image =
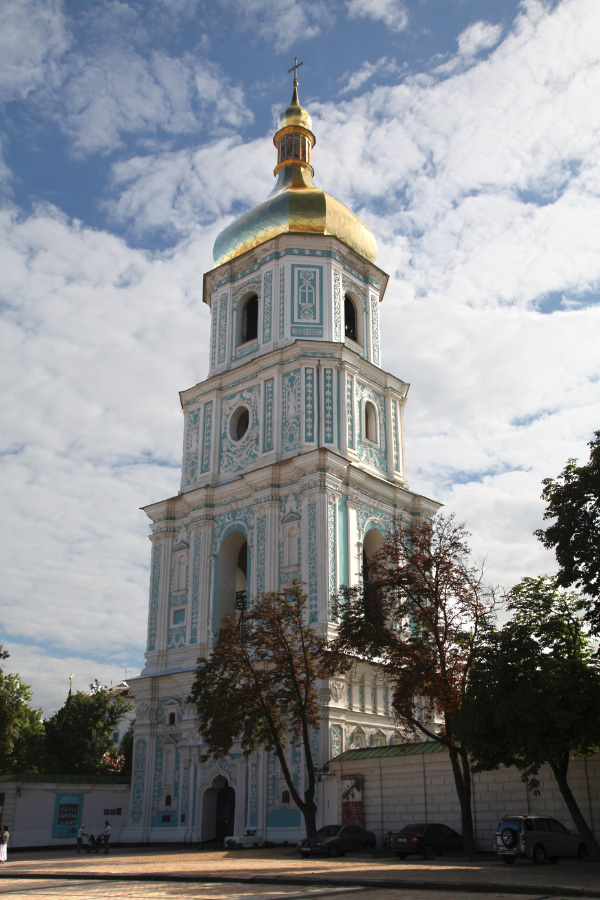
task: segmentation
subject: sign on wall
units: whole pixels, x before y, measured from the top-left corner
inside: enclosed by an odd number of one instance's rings
[[[356,775],[344,775],[341,780],[342,806],[342,824],[354,824],[365,827],[365,818],[363,802],[363,774]]]
[[[70,793],[68,794],[57,794],[55,800],[55,806],[52,833],[52,838],[67,838],[74,837],[81,823],[83,801],[84,793]]]

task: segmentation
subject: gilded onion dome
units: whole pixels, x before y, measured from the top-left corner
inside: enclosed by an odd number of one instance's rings
[[[219,234],[214,244],[213,253],[215,266],[219,266],[282,233],[309,233],[335,236],[370,262],[374,262],[376,254],[376,240],[370,228],[345,205],[314,185],[312,177],[314,173],[311,163],[311,152],[316,142],[309,113],[300,105],[295,77],[291,103],[280,115],[278,129],[273,139],[277,152],[277,163],[274,172],[277,179],[272,191],[262,203],[238,217]]]

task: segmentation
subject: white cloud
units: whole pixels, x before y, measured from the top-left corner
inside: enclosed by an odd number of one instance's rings
[[[50,656],[68,657],[74,647],[86,648],[85,684],[93,676],[121,678],[121,665],[139,666],[145,639],[149,553],[147,519],[138,507],[178,492],[182,424],[177,391],[204,378],[207,369],[206,312],[202,303],[202,272],[211,267],[211,242],[201,235],[166,258],[151,258],[109,235],[79,226],[49,207],[26,219],[4,212],[0,218],[3,317],[0,338],[3,360],[1,474],[4,490],[2,550],[4,643],[38,641]],[[22,666],[20,650],[13,662],[28,682],[36,675]]]
[[[461,55],[470,57],[479,53],[483,50],[488,49],[496,45],[499,40],[502,33],[502,28],[501,26],[479,21],[468,26],[458,37],[458,48]]]
[[[240,138],[226,138],[218,142],[195,149],[157,154],[151,156],[134,158],[115,165],[112,170],[112,187],[117,195],[106,203],[111,215],[118,222],[127,223],[139,234],[165,229],[173,234],[188,234],[200,224],[212,224],[215,235],[222,225],[221,217],[231,214],[234,203],[239,211],[252,206],[264,199],[273,185],[272,169],[275,161],[272,142],[266,139],[244,144]],[[255,173],[255,177],[248,179],[248,171]]]
[[[367,61],[362,64],[358,70],[350,73],[345,73],[341,80],[346,82],[341,93],[347,93],[356,91],[362,87],[366,82],[380,74],[387,76],[393,75],[398,72],[398,68],[394,60],[391,60],[386,57],[382,57],[373,64]]]
[[[15,2],[8,1],[0,5],[0,102],[22,99],[43,84],[56,85],[59,63],[70,42],[60,0],[19,0]]]
[[[133,51],[131,47],[102,48],[95,56],[79,53],[69,58],[69,70],[55,115],[61,127],[72,139],[74,153],[82,155],[94,152],[108,152],[119,146],[126,134],[155,134],[161,131],[171,135],[192,133],[209,124],[213,135],[253,119],[245,104],[242,89],[230,83],[215,65],[188,53],[177,59],[157,49],[147,58]]]
[[[223,6],[231,11],[233,27],[242,27],[247,35],[260,38],[272,44],[272,48],[275,53],[281,53],[287,51],[300,41],[306,41],[319,35],[324,27],[332,24],[334,20],[334,13],[326,0],[244,0],[243,4],[235,0],[222,0]]]
[[[381,21],[386,27],[395,32],[403,31],[408,25],[408,15],[405,3],[401,0],[345,0],[349,18],[369,18],[376,21]]]

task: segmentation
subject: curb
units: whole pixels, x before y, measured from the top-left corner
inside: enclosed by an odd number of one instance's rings
[[[538,897],[543,896],[580,899],[600,898],[600,890],[525,884],[486,883],[422,881],[387,879],[312,878],[283,876],[279,877],[258,876],[238,877],[207,875],[181,875],[161,873],[120,874],[112,873],[105,874],[86,872],[51,873],[31,872],[9,872],[5,870],[0,878],[14,879],[125,882],[244,884],[276,884],[294,886],[316,885],[326,887],[364,887],[375,889],[433,890],[460,893],[524,894]]]

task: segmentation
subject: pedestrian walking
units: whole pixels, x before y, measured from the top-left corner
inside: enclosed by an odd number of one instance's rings
[[[9,833],[8,828],[6,825],[0,828],[0,863],[5,863],[7,860],[7,849],[9,838]]]

